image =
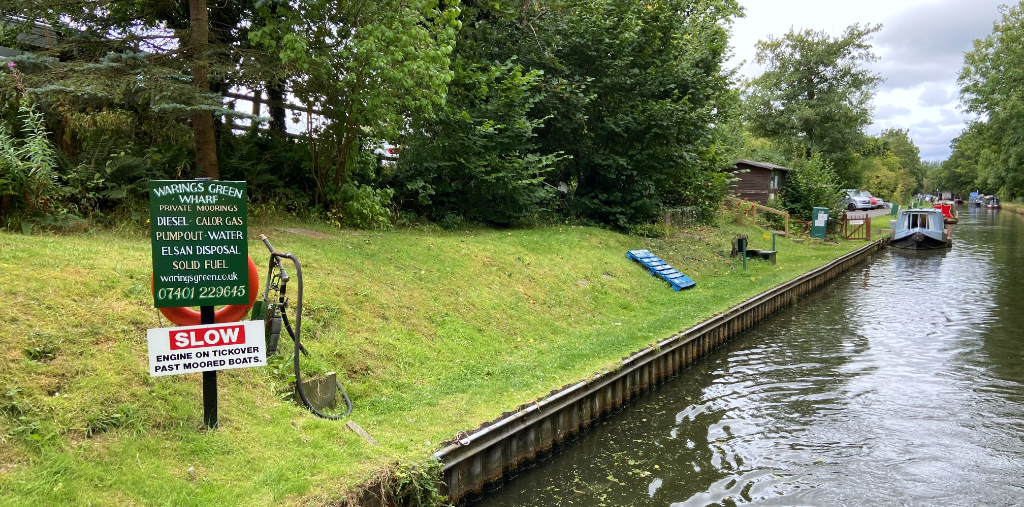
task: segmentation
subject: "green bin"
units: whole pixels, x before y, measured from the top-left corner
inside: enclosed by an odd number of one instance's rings
[[[828,208],[824,207],[814,207],[812,213],[811,238],[825,239],[827,224],[829,218],[828,213]]]
[[[891,208],[891,210],[889,214],[891,216],[897,216],[900,209],[900,205],[898,204],[893,204]]]

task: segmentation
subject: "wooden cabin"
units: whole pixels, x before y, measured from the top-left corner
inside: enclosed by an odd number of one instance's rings
[[[745,160],[740,159],[734,165],[734,169],[729,172],[738,180],[732,183],[732,191],[735,197],[766,205],[768,200],[776,197],[785,184],[786,175],[791,169],[770,163]]]

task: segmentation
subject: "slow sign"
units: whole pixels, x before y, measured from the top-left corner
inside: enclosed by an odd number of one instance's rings
[[[203,181],[151,180],[149,184],[151,232],[154,282],[154,303],[156,308],[198,306],[243,305],[249,303],[246,204],[246,183],[229,181]]]
[[[147,337],[151,376],[162,376],[266,365],[266,348],[263,321],[244,321],[233,323],[151,329],[147,330]]]

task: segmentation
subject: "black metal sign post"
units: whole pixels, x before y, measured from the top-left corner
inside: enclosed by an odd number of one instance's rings
[[[203,371],[203,388],[204,424],[209,428],[216,428],[218,424],[217,376],[217,371]],[[200,309],[201,324],[214,324],[215,318],[214,306],[201,306]]]

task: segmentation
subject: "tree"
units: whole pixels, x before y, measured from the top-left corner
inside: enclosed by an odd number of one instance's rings
[[[859,186],[888,201],[901,203],[906,202],[911,194],[919,190],[922,186],[925,174],[925,167],[920,161],[919,150],[910,138],[908,129],[885,129],[877,136],[867,136],[859,154],[858,167],[861,182]]]
[[[521,38],[533,33],[532,27],[521,26],[523,4],[468,0],[462,4],[462,25],[452,58],[453,80],[449,83],[446,105],[433,114],[415,116],[398,165],[395,184],[402,192],[403,205],[448,224],[459,218],[491,224],[509,225],[543,211],[557,190],[545,180],[562,154],[541,152],[536,134],[547,118],[532,114],[537,102],[544,97],[542,71],[525,69],[518,55],[529,43]]]
[[[548,17],[555,44],[522,59],[544,71],[546,97],[534,110],[539,114],[552,117],[538,133],[542,147],[548,153],[563,152],[571,157],[561,161],[555,178],[572,190],[570,204],[577,213],[592,219],[621,226],[651,220],[657,207],[676,196],[679,204],[705,205],[719,201],[693,189],[718,177],[722,162],[716,155],[716,125],[725,124],[733,110],[732,75],[723,65],[728,53],[728,24],[742,12],[735,0],[670,0],[659,2],[638,2],[619,0],[571,0],[552,4],[553,13]],[[700,187],[708,190],[724,188],[724,184]]]
[[[951,142],[952,152],[950,157],[929,171],[928,178],[932,186],[962,194],[978,191],[988,194],[994,193],[999,187],[999,178],[989,179],[998,163],[995,154],[989,143],[987,133],[983,130],[988,126],[981,122],[973,122]]]
[[[987,170],[978,173],[983,185],[1011,197],[1024,195],[1024,123],[1024,67],[1020,62],[1024,61],[1024,4],[1000,7],[1002,18],[994,24],[992,33],[984,38],[975,40],[973,49],[965,53],[964,65],[960,71],[961,99],[966,111],[979,115],[979,124],[969,131],[969,137],[979,137],[984,147],[981,151],[989,153]],[[954,157],[958,149],[954,145]]]
[[[718,170],[724,163],[718,129],[735,111],[736,94],[730,89],[732,74],[722,67],[727,51],[727,26],[741,11],[733,0],[674,0],[643,4],[625,0],[531,0],[510,2],[464,1],[463,23],[452,59],[453,79],[449,84],[447,106],[433,117],[416,117],[398,168],[406,201],[438,218],[449,212],[485,222],[506,224],[542,210],[556,210],[619,226],[651,220],[658,206],[666,204],[718,207],[727,182]]]
[[[221,95],[232,85],[258,82],[271,66],[266,54],[252,49],[245,40],[255,14],[251,0],[226,0],[209,9],[205,0],[191,0],[185,4],[172,0],[148,0],[144,2],[102,2],[102,7],[93,2],[52,2],[44,0],[0,1],[0,17],[13,21],[4,24],[2,40],[30,51],[14,59],[25,72],[29,92],[45,110],[62,115],[57,137],[66,156],[74,158],[78,147],[67,130],[74,122],[72,116],[112,112],[125,112],[153,130],[141,132],[156,137],[180,124],[182,114],[189,116],[196,163],[200,173],[213,178],[219,177],[215,132],[223,116],[245,116],[224,107]],[[26,45],[18,35],[45,32],[45,44]]]
[[[814,207],[830,207],[830,215],[837,216],[839,202],[843,195],[837,176],[827,160],[817,153],[812,155],[806,161],[800,161],[788,175],[785,189],[782,195],[782,199],[787,209],[797,217],[809,220]]]
[[[452,1],[442,5],[436,0],[346,2],[339,0],[302,0],[297,2],[262,4],[260,12],[266,23],[252,33],[251,40],[276,53],[285,66],[287,82],[295,98],[323,121],[310,123],[313,173],[320,199],[331,205],[338,204],[340,188],[348,182],[355,154],[366,144],[383,139],[396,140],[414,115],[428,115],[445,104],[447,84],[452,78],[449,61],[458,25],[459,10]]]
[[[871,101],[881,77],[863,66],[878,59],[871,50],[870,38],[882,25],[854,25],[848,27],[840,37],[833,37],[822,31],[805,30],[798,32],[791,29],[781,37],[769,36],[768,40],[758,41],[755,62],[767,68],[762,75],[748,82],[745,89],[747,126],[754,135],[774,140],[787,146],[800,159],[817,152],[834,167],[842,180],[851,185],[858,183],[855,155],[863,140],[865,127],[871,122]]]
[[[209,50],[209,11],[206,0],[189,0],[190,21],[189,26],[189,41],[192,54],[191,76],[193,85],[200,94],[208,94],[210,91],[208,54]],[[209,110],[199,109],[192,112],[192,123],[197,167],[204,176],[213,179],[219,179],[213,116]]]
[[[910,193],[915,193],[922,189],[922,184],[926,174],[926,168],[920,158],[920,150],[909,136],[909,129],[890,128],[882,131],[878,137],[886,143],[886,147],[899,161],[901,168],[906,170],[913,183],[905,190]]]
[[[875,196],[889,202],[903,203],[908,200],[912,190],[916,185],[909,171],[902,166],[900,158],[891,152],[887,151],[880,155],[862,158],[860,162],[860,172],[862,176],[862,183],[861,187],[869,191]]]

